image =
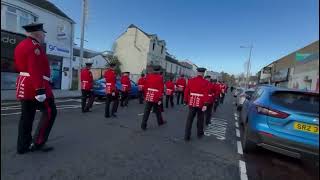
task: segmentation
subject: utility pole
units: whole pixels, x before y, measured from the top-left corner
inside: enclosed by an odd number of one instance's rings
[[[248,48],[250,49],[249,53],[249,57],[248,61],[246,65],[247,65],[246,70],[246,80],[245,87],[247,90],[249,81],[249,75],[251,64],[251,56],[253,47],[252,43],[249,47],[241,46],[239,47],[242,48]]]
[[[82,0],[82,12],[81,27],[81,38],[80,53],[80,59],[79,61],[80,65],[80,69],[82,68],[83,64],[83,54],[84,38],[85,23],[85,19],[87,7],[87,0]]]

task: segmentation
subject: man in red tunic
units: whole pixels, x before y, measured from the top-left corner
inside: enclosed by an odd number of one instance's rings
[[[203,78],[204,74],[206,70],[205,68],[199,68],[197,69],[198,73],[199,74],[195,77],[189,80],[184,93],[184,100],[189,106],[189,111],[186,123],[185,133],[185,137],[183,138],[187,141],[191,141],[190,140],[192,125],[194,118],[197,114],[197,134],[198,138],[202,138],[204,134],[204,127],[203,129],[204,121],[204,113],[207,109],[208,103],[208,95],[209,91],[208,86],[208,81]]]
[[[146,103],[143,117],[141,125],[141,130],[146,130],[147,128],[147,123],[152,107],[155,111],[156,116],[158,123],[159,127],[167,122],[163,120],[163,119],[161,115],[160,106],[162,102],[162,98],[164,89],[163,77],[159,74],[161,72],[159,72],[161,68],[160,66],[154,66],[153,69],[153,73],[147,75],[144,89],[145,99]]]
[[[168,108],[169,101],[170,99],[171,107],[174,107],[173,96],[174,98],[174,86],[175,86],[173,81],[173,77],[170,77],[170,81],[169,79],[165,84],[166,88],[166,108]]]
[[[116,88],[116,74],[114,68],[115,70],[116,65],[114,62],[110,62],[109,65],[110,67],[105,71],[104,76],[106,83],[106,100],[105,113],[105,117],[108,118],[110,117],[110,105],[112,101],[113,103],[113,104],[111,112],[111,116],[116,117],[116,114],[115,114],[117,110],[119,101],[119,93],[117,89]]]
[[[138,92],[139,104],[143,104],[143,95],[144,97],[143,91],[146,79],[144,74],[142,73],[140,78],[139,79],[137,85],[138,83]]]
[[[180,75],[182,76],[176,81],[177,91],[177,105],[179,105],[180,101],[180,96],[181,98],[181,104],[183,104],[184,95],[184,91],[186,86],[186,81],[184,77],[184,75]]]
[[[123,72],[123,75],[121,77],[121,81],[120,79],[121,85],[121,101],[120,106],[122,107],[126,106],[126,107],[128,106],[129,94],[129,93],[131,89],[131,82],[129,76],[130,72]]]
[[[19,123],[18,133],[17,150],[17,154],[23,154],[30,151],[40,150],[46,152],[54,149],[45,145],[56,117],[57,112],[55,103],[54,102],[54,97],[50,83],[50,69],[48,59],[44,49],[41,46],[45,38],[45,32],[43,29],[43,24],[37,24],[33,23],[22,27],[26,30],[28,36],[26,39],[20,42],[15,49],[14,55],[15,67],[19,75],[16,84],[16,97],[21,103],[21,117]],[[42,115],[33,139],[31,134],[34,117],[37,109],[41,109]]]
[[[82,100],[81,104],[82,110],[82,112],[89,112],[89,110],[92,106],[94,101],[93,86],[93,78],[92,73],[90,70],[92,65],[92,61],[90,60],[89,59],[86,63],[86,67],[81,70],[81,84]],[[89,99],[88,103],[87,104],[87,99]]]
[[[208,96],[208,104],[207,111],[206,109],[204,116],[205,114],[205,123],[207,126],[211,123],[212,111],[214,100],[215,95],[214,91],[214,86],[211,82],[211,76],[207,75],[209,76],[205,76],[205,78],[208,82],[208,91],[209,89]]]
[[[218,83],[216,79],[214,79],[213,82],[213,84],[217,93],[215,95],[214,110],[215,113],[217,109],[217,108],[220,103],[220,98],[222,97],[220,97],[222,92],[220,84]]]

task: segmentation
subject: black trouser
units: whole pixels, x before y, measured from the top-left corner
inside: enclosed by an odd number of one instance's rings
[[[207,107],[207,111],[206,109],[205,113],[204,117],[205,115],[205,121],[206,125],[207,125],[211,123],[212,112],[213,104],[209,104]]]
[[[222,97],[220,98],[220,102],[222,105],[224,101],[225,93],[222,93]]]
[[[215,113],[218,106],[220,101],[220,97],[217,97],[217,98],[214,103],[214,111]]]
[[[179,105],[180,101],[182,105],[183,104],[184,98],[184,91],[177,91],[177,105]],[[181,96],[181,101],[180,99]]]
[[[155,112],[158,124],[159,125],[163,124],[164,123],[161,113],[160,109],[161,107],[157,104],[159,103],[147,102],[146,101],[145,110],[144,108],[144,113],[141,126],[142,128],[146,128],[147,126],[147,122],[150,114],[151,108],[152,110],[152,107]]]
[[[138,91],[138,96],[140,105],[141,104],[143,104],[144,94],[143,96],[143,91]]]
[[[169,101],[170,99],[171,107],[174,107],[173,96],[174,95],[166,95],[166,108],[168,108]]]
[[[106,100],[105,113],[105,117],[109,117],[110,115],[110,105],[112,101],[113,103],[112,109],[111,113],[112,115],[116,113],[117,111],[118,106],[119,102],[118,95],[116,92],[115,96],[112,96],[112,94],[107,94]]]
[[[45,144],[47,140],[55,120],[57,113],[56,106],[53,98],[49,98],[41,103],[35,100],[21,100],[21,115],[18,128],[17,153],[23,153],[28,151],[29,147],[32,142],[38,147],[40,147]],[[33,139],[32,136],[32,131],[33,123],[37,108],[41,111],[42,115],[41,116],[40,121],[36,130]]]
[[[122,91],[121,94],[121,102],[120,106],[123,107],[124,106],[128,106],[129,96],[129,92],[126,92]]]
[[[194,118],[197,114],[197,134],[198,136],[202,136],[204,133],[203,127],[204,123],[203,124],[204,118],[204,114],[202,110],[202,108],[190,107],[189,106],[189,111],[186,123],[185,132],[185,139],[189,139],[191,135],[192,125]]]
[[[94,95],[92,91],[84,90],[80,90],[82,91],[82,95],[81,102],[82,112],[88,111],[91,107],[92,109],[93,102],[94,104],[94,99],[95,99]],[[87,104],[87,99],[89,99],[88,102]]]

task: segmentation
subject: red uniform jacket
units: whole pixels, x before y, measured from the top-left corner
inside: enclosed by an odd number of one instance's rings
[[[213,103],[215,99],[215,95],[216,91],[215,93],[215,87],[212,83],[208,81],[208,92],[209,90],[208,95],[208,102],[209,104],[213,104]]]
[[[226,86],[225,85],[221,83],[220,85],[222,93],[225,93],[226,91]]]
[[[208,86],[208,81],[206,80],[201,76],[197,76],[189,80],[185,90],[184,93],[184,101],[188,103],[189,106],[193,107],[197,107],[201,108],[204,106],[202,105],[208,104],[208,95],[209,91]]]
[[[180,91],[184,91],[186,87],[186,80],[183,78],[179,78],[176,82],[177,90]]]
[[[139,77],[138,84],[138,89],[139,91],[143,91],[146,79],[145,77],[141,77],[140,79]]]
[[[163,77],[159,74],[148,74],[146,78],[145,86],[144,91],[145,96],[145,100],[149,102],[154,102],[156,103],[160,101],[163,95],[164,88]]]
[[[117,92],[116,85],[116,74],[114,70],[110,68],[105,71],[104,76],[106,83],[106,94],[111,94],[113,92]]]
[[[89,91],[93,89],[93,77],[91,72],[90,69],[86,68],[83,68],[81,71],[81,88],[82,90],[86,90]]]
[[[166,88],[166,95],[173,95],[174,90],[174,86],[175,86],[173,82],[174,81],[169,81],[171,80],[167,81],[165,84]]]
[[[15,49],[14,54],[15,65],[16,71],[20,73],[17,78],[16,87],[16,96],[18,100],[31,100],[35,99],[36,91],[41,89],[45,89],[46,96],[50,98],[53,97],[52,89],[50,83],[50,69],[48,60],[44,50],[36,40],[30,37],[28,37],[17,45]]]
[[[221,91],[220,86],[215,83],[212,83],[214,94],[214,101],[218,99],[220,95]]]
[[[122,76],[120,81],[121,81],[122,88],[121,91],[125,92],[129,92],[131,88],[131,82],[128,76],[124,75]]]

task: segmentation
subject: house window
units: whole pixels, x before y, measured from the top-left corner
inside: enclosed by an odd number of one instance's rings
[[[153,42],[153,51],[155,48],[155,42]]]
[[[8,6],[7,8],[6,15],[6,29],[10,31],[16,31],[17,29],[17,18],[16,9]]]
[[[14,7],[10,6],[4,6],[6,10],[5,13],[5,29],[9,31],[21,33],[23,33],[25,32],[23,28],[21,27],[27,24],[29,24],[33,22],[36,22],[37,18],[31,14],[28,13],[24,11],[22,11]]]

